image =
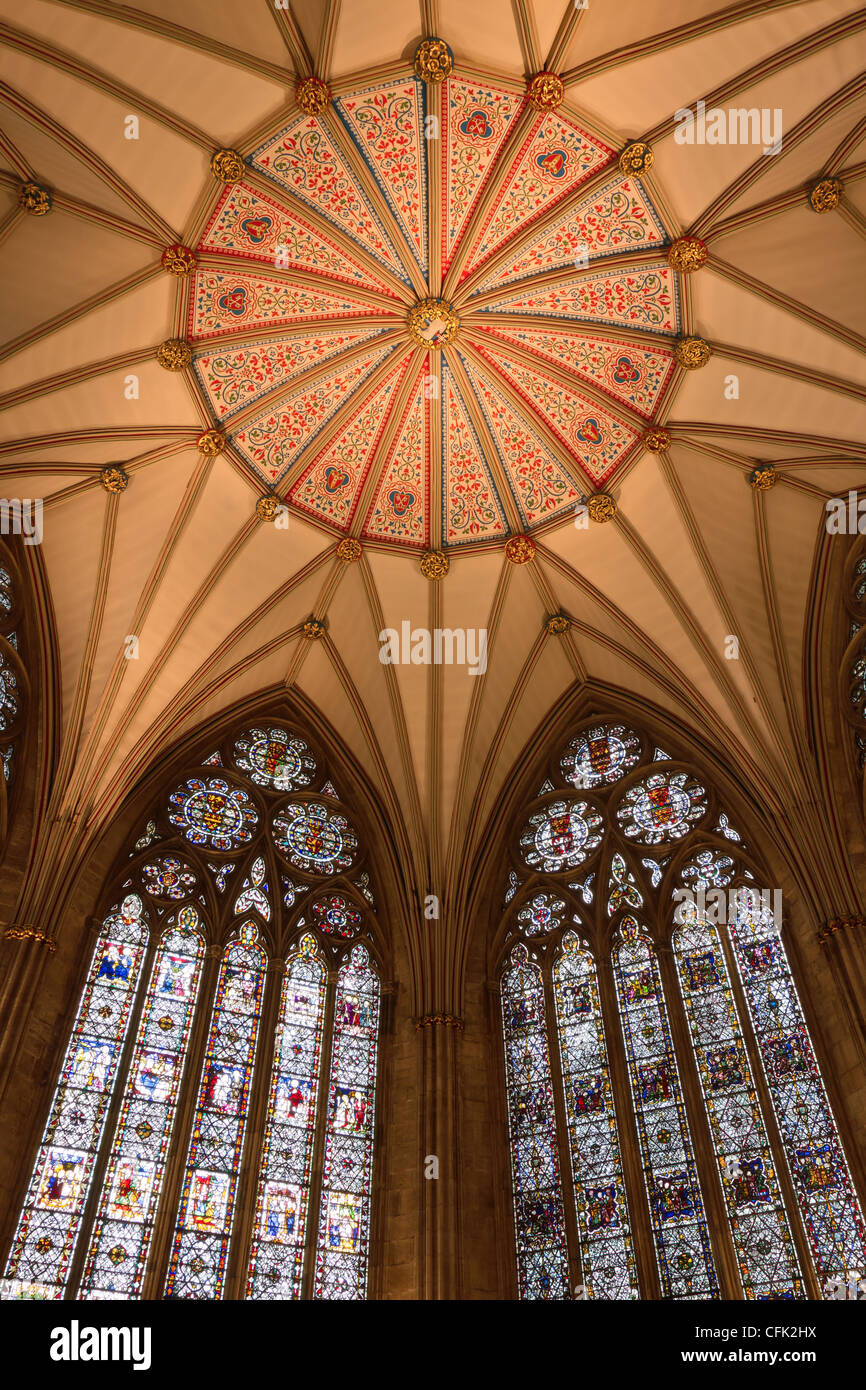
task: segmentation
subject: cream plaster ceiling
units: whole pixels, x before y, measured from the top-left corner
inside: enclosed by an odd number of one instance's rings
[[[110,3],[0,0],[5,46],[0,111],[0,224],[6,269],[3,368],[2,492],[46,498],[43,561],[54,611],[63,729],[51,811],[100,825],[147,768],[155,749],[257,689],[287,683],[315,705],[348,742],[402,834],[422,892],[432,864],[454,879],[532,731],[577,679],[633,690],[723,746],[783,805],[810,801],[802,767],[804,607],[826,498],[866,482],[863,310],[866,148],[865,12],[842,0],[728,5],[592,0],[584,11],[558,0],[294,0],[288,12],[261,0]],[[345,566],[335,557],[336,534],[293,507],[287,531],[256,521],[254,504],[262,489],[233,448],[212,460],[197,453],[196,436],[214,423],[187,373],[166,373],[154,360],[155,345],[184,331],[184,286],[159,267],[163,245],[196,243],[216,196],[209,155],[223,145],[249,153],[292,116],[295,81],[314,72],[347,93],[379,69],[409,75],[413,50],[425,31],[447,39],[456,63],[518,83],[545,67],[565,76],[567,111],[617,147],[648,138],[656,158],[645,184],[672,237],[694,231],[709,243],[710,264],[683,280],[683,327],[713,345],[707,366],[677,375],[655,418],[673,435],[668,454],[637,448],[608,486],[619,507],[614,521],[576,530],[569,515],[541,532],[530,564],[509,565],[501,543],[451,550],[451,572],[437,584],[420,575],[417,551],[365,544],[361,562]],[[673,141],[674,111],[699,99],[784,110],[783,152],[766,159],[752,146],[683,146]],[[489,670],[474,680],[463,667],[382,666],[377,633],[406,619],[415,627],[488,628]],[[844,179],[843,206],[821,217],[808,208],[807,187],[826,171]],[[22,177],[51,186],[55,207],[43,219],[21,214],[13,200]],[[132,483],[120,497],[106,495],[97,476],[106,463],[124,463]],[[774,460],[780,478],[771,492],[751,490],[746,479],[758,460]],[[544,636],[545,617],[562,609],[574,620],[566,636]],[[328,620],[327,638],[310,643],[300,629],[310,614]],[[123,139],[125,114],[140,115],[140,140]],[[140,660],[123,659],[125,634],[139,636]],[[726,635],[739,637],[740,660],[724,660]],[[140,376],[139,399],[124,398],[127,372]],[[727,374],[739,375],[739,400],[725,399]]]

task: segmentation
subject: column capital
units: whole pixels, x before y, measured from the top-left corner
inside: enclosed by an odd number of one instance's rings
[[[3,932],[3,939],[13,941],[26,941],[36,945],[45,945],[50,953],[54,953],[57,948],[57,942],[49,932],[33,925],[24,923],[10,923]]]
[[[464,1020],[448,1013],[428,1014],[414,1021],[416,1030],[437,1026],[451,1027],[460,1031],[464,1030]]]
[[[827,920],[825,925],[819,927],[817,934],[819,944],[826,946],[833,936],[837,933],[844,930],[863,930],[866,925],[866,917],[858,914],[850,914]]]

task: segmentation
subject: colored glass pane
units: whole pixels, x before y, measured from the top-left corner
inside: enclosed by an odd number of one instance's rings
[[[278,728],[268,727],[256,727],[246,732],[235,742],[233,753],[235,766],[259,785],[278,791],[298,790],[309,785],[316,773],[316,762],[309,747],[303,739]]]
[[[546,934],[562,925],[565,920],[568,909],[564,900],[550,893],[542,892],[535,895],[532,899],[521,906],[517,913],[517,926],[522,933],[527,936]]]
[[[205,782],[197,778],[192,778],[170,795],[170,805],[177,808],[169,814],[170,823],[177,827],[190,842],[227,852],[249,841],[258,821],[257,813],[247,793],[241,789],[233,788],[223,779],[213,778]]]
[[[313,903],[311,911],[313,925],[326,934],[347,938],[353,937],[360,929],[363,920],[360,912],[342,895],[332,895]]]
[[[587,802],[559,800],[549,804],[532,814],[520,838],[520,847],[525,863],[538,872],[555,872],[573,868],[583,863],[602,841],[602,818]]]
[[[813,1262],[825,1296],[833,1297],[836,1283],[866,1271],[866,1234],[863,1217],[784,948],[772,911],[766,908],[755,910],[738,897],[734,920],[728,928],[753,1027],[758,1040],[761,1061],[776,1116],[801,1216],[808,1236]]]
[[[656,954],[648,934],[632,916],[622,920],[613,953],[614,972],[633,1103],[663,1298],[702,1300],[720,1296],[667,1011]]]
[[[197,1001],[204,947],[196,909],[186,906],[162,936],[154,960],[134,1050],[127,1073],[126,1087],[101,1193],[79,1295],[88,1299],[138,1299],[141,1291],[176,1113],[177,1101],[185,1065],[189,1033]]]
[[[327,973],[312,937],[306,936],[289,959],[283,984],[274,1058],[249,1269],[247,1297],[255,1299],[297,1299],[301,1296],[312,1152],[316,1123],[322,1031]]]
[[[607,912],[610,917],[622,909],[628,907],[640,909],[643,905],[643,900],[634,877],[621,854],[614,853],[611,862],[607,908]]]
[[[662,773],[652,774],[629,789],[623,797],[616,811],[621,830],[627,837],[640,843],[652,845],[683,838],[707,810],[707,797],[705,789],[686,772]]]
[[[356,945],[339,971],[336,993],[332,1057],[330,1072],[314,1297],[324,1299],[361,1299],[365,1298],[369,1247],[376,1072],[380,998],[380,982],[364,946]]]
[[[270,921],[271,912],[267,894],[266,869],[263,857],[257,857],[251,867],[249,876],[243,881],[240,892],[236,900],[234,910],[236,916],[251,910],[257,911],[265,921]]]
[[[581,790],[614,783],[621,778],[639,762],[641,748],[640,741],[636,734],[621,724],[607,726],[596,726],[581,733],[568,744],[560,761],[560,770],[564,779]]]
[[[519,1294],[523,1300],[560,1300],[569,1298],[569,1270],[564,1215],[541,972],[523,944],[515,945],[501,978],[501,993]]]
[[[165,856],[144,866],[141,871],[143,886],[150,895],[157,898],[178,901],[193,894],[197,881],[194,873],[187,864],[172,856]]]
[[[582,949],[578,936],[571,931],[563,938],[562,952],[553,969],[556,1014],[580,1246],[584,1296],[601,1299],[637,1299],[639,1295],[629,1218],[594,959],[588,949]]]
[[[679,907],[672,944],[724,1198],[746,1299],[804,1298],[800,1268],[775,1170],[775,1164],[754,1082],[718,929],[687,903]]]
[[[252,922],[241,927],[240,939],[227,947],[220,969],[201,1078],[165,1292],[166,1298],[215,1299],[222,1296],[237,1184],[247,1118],[267,960]]]
[[[331,875],[348,869],[354,862],[358,839],[345,817],[321,804],[293,803],[286,807],[275,816],[273,823],[274,840],[278,848],[294,866],[309,873]]]
[[[141,900],[132,893],[124,899],[119,910],[106,917],[95,948],[43,1138],[8,1261],[3,1288],[4,1298],[62,1299],[70,1262],[78,1235],[130,1015],[137,988],[148,930]]]

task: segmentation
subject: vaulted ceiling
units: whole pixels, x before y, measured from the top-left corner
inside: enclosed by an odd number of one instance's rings
[[[263,687],[295,688],[341,732],[403,835],[420,884],[455,876],[531,733],[576,680],[627,689],[715,741],[781,806],[812,802],[804,759],[804,614],[826,499],[866,483],[862,321],[866,222],[866,12],[842,0],[740,3],[709,13],[705,0],[592,0],[583,8],[562,0],[310,0],[112,4],[97,0],[0,0],[5,80],[0,92],[0,228],[6,267],[0,491],[46,499],[42,559],[53,606],[62,726],[51,813],[99,825],[141,776],[163,743]],[[379,631],[403,625],[488,630],[488,668],[381,663]],[[782,146],[677,140],[679,109],[718,106],[782,112]],[[422,35],[441,36],[454,58],[443,84],[417,81],[412,60]],[[545,70],[562,76],[563,102],[532,101],[526,84]],[[707,263],[689,272],[667,250],[686,235],[706,244]],[[35,216],[17,203],[22,180],[51,189],[51,212]],[[320,111],[299,108],[296,84],[315,75],[331,97]],[[808,192],[827,177],[842,181],[838,205],[817,213]],[[678,344],[692,337],[710,344],[710,360],[694,369],[677,360]],[[589,522],[576,506],[601,491],[615,500],[615,516]],[[222,148],[244,156],[231,183],[215,177],[211,157]],[[445,300],[412,332],[409,313],[425,296]],[[109,493],[99,475],[110,464],[128,474],[126,490]],[[264,495],[289,507],[274,523],[255,510]],[[448,557],[443,577],[421,572],[428,549]],[[170,338],[189,344],[169,366],[155,352]],[[749,485],[758,465],[776,467],[772,489]],[[650,145],[652,162],[620,160],[635,141]],[[567,631],[548,633],[548,616],[568,616]],[[311,616],[326,625],[317,641],[303,633]]]

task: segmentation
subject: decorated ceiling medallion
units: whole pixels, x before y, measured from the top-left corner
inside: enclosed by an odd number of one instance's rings
[[[554,72],[542,71],[533,76],[529,82],[527,92],[528,101],[536,110],[554,110],[564,101],[564,85],[561,78]]]
[[[226,443],[226,436],[222,431],[215,429],[208,429],[199,435],[196,442],[199,452],[208,457],[213,457],[219,454],[224,450]]]
[[[549,616],[545,622],[545,630],[550,635],[562,635],[569,630],[571,625],[569,617],[562,613],[557,613]]]
[[[311,116],[320,114],[325,111],[330,104],[332,99],[329,87],[321,78],[310,76],[299,83],[296,88],[295,94],[298,105],[304,113]]]
[[[810,206],[815,213],[824,213],[834,210],[838,207],[842,194],[844,185],[841,180],[835,177],[827,177],[818,181],[810,188],[808,197]]]
[[[705,242],[695,236],[684,236],[673,242],[668,251],[668,262],[676,270],[686,273],[691,273],[702,267],[708,259],[708,248]]]
[[[508,561],[515,565],[522,565],[528,563],[534,556],[536,548],[534,541],[526,535],[518,535],[510,538],[505,547],[505,554]]]
[[[459,325],[459,318],[452,305],[445,299],[430,297],[421,300],[410,310],[406,320],[409,333],[414,342],[421,346],[441,348],[455,340]]]
[[[670,449],[671,437],[668,431],[662,427],[656,426],[647,431],[643,437],[644,447],[651,452],[657,453],[664,452]]]
[[[107,492],[116,494],[125,491],[130,481],[129,476],[122,468],[116,465],[109,465],[102,469],[99,476],[101,485]]]
[[[635,172],[621,173],[614,147],[561,107],[533,106],[516,84],[482,74],[449,71],[426,39],[424,76],[439,77],[437,179],[429,178],[428,91],[416,75],[371,75],[366,83],[334,95],[326,113],[303,110],[294,102],[245,161],[233,150],[218,165],[239,181],[210,189],[211,204],[184,296],[196,380],[237,461],[260,483],[254,493],[276,493],[339,539],[417,550],[506,543],[551,522],[572,520],[574,505],[587,493],[610,491],[615,472],[640,452],[642,430],[666,404],[666,392],[680,380],[673,344],[681,333],[680,276],[667,262],[667,248],[674,238]],[[539,74],[539,92],[556,88],[555,74]],[[449,291],[437,296],[447,270]]]
[[[305,872],[329,876],[347,870],[354,862],[358,843],[356,834],[343,816],[320,804],[288,804],[273,819],[274,841],[278,849],[293,866]]]
[[[644,142],[637,141],[629,144],[620,152],[618,163],[620,172],[626,175],[639,175],[649,171],[654,163],[654,154],[650,146]]]
[[[216,150],[211,159],[211,169],[215,179],[219,182],[226,184],[234,184],[240,181],[247,171],[247,166],[243,157],[238,151],[228,148]]]
[[[595,726],[576,736],[566,747],[560,761],[560,770],[564,779],[580,790],[617,782],[640,761],[641,745],[637,734],[622,724]]]
[[[53,202],[51,191],[46,187],[34,181],[24,181],[18,189],[18,204],[21,209],[30,215],[37,216],[43,216],[50,212]]]
[[[778,478],[775,467],[771,464],[762,464],[755,468],[748,476],[748,481],[751,487],[757,491],[767,490],[775,486]]]
[[[657,772],[628,789],[615,812],[623,834],[638,843],[653,845],[683,838],[706,813],[708,804],[706,790],[687,772]]]
[[[586,503],[590,519],[597,523],[604,523],[615,517],[617,510],[616,502],[609,494],[599,493],[590,496]]]
[[[572,869],[584,862],[602,841],[603,819],[587,802],[562,799],[549,804],[532,814],[520,837],[520,851],[526,865],[537,872],[552,873]]]
[[[327,625],[325,621],[311,617],[304,622],[302,630],[304,637],[310,640],[319,640],[325,636],[327,629]]]
[[[194,251],[184,245],[177,243],[169,246],[162,252],[161,263],[164,270],[177,277],[184,277],[192,273],[196,266],[196,257]]]
[[[436,84],[443,82],[451,73],[453,68],[453,55],[448,45],[440,38],[433,37],[421,40],[414,54],[414,72],[423,81]]]
[[[236,767],[259,785],[280,791],[298,790],[310,785],[316,773],[316,763],[310,748],[301,737],[274,727],[254,727],[238,738],[233,748],[233,760]]]
[[[268,494],[258,498],[255,505],[255,511],[258,518],[265,522],[273,521],[279,512],[281,504],[278,498],[272,494]]]
[[[679,365],[688,370],[693,370],[701,368],[709,361],[712,351],[708,343],[700,337],[684,337],[675,343],[675,356]]]
[[[345,537],[338,544],[336,548],[336,553],[337,557],[342,563],[347,564],[353,563],[359,560],[362,553],[362,547],[360,542],[356,538],[350,537]]]
[[[170,338],[159,344],[156,350],[156,356],[159,363],[164,369],[172,371],[180,371],[189,366],[192,360],[192,349],[190,343],[184,339],[178,338]]]
[[[450,559],[443,551],[437,550],[427,551],[421,558],[420,563],[421,574],[426,578],[433,580],[437,580],[445,577],[450,570]]]

